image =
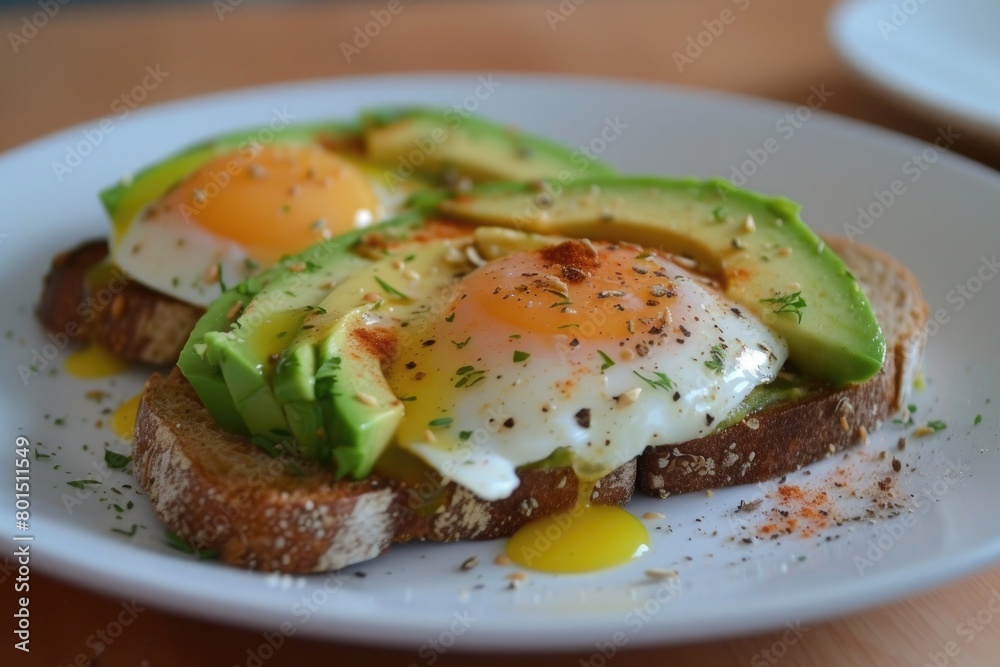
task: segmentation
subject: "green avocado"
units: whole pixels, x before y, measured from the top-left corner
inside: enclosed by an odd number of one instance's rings
[[[887,345],[867,297],[839,257],[800,219],[798,205],[786,199],[767,197],[739,189],[724,181],[673,180],[641,177],[562,182],[551,180],[533,184],[493,183],[438,203],[441,213],[477,223],[506,226],[531,232],[626,241],[685,255],[697,261],[702,271],[721,277],[727,296],[754,314],[788,342],[791,361],[802,373],[837,385],[862,382],[880,371]]]
[[[287,441],[291,429],[271,388],[270,380],[276,366],[272,356],[280,354],[294,338],[303,323],[318,315],[317,307],[328,295],[332,287],[375,260],[358,251],[362,237],[404,237],[425,219],[422,214],[406,214],[386,222],[342,235],[313,246],[301,253],[287,257],[261,274],[223,293],[200,319],[180,355],[178,365],[218,424],[231,432],[260,434],[273,443]]]
[[[338,474],[362,478],[370,472],[376,460],[391,441],[404,412],[403,401],[394,394],[383,373],[380,346],[392,347],[399,341],[396,333],[389,339],[378,338],[380,320],[405,322],[422,314],[428,300],[435,297],[460,274],[473,268],[464,259],[445,261],[450,251],[454,254],[454,243],[440,240],[413,244],[403,243],[387,251],[385,258],[365,266],[338,284],[318,306],[309,321],[312,327],[302,327],[283,353],[273,382],[275,395],[284,408],[291,429],[303,452],[319,460],[334,463]]]
[[[502,126],[465,112],[451,109],[406,108],[372,110],[362,115],[365,142],[369,156],[396,170],[385,175],[389,187],[404,181],[411,173],[436,173],[447,177],[450,169],[452,178],[468,177],[475,182],[488,182],[500,180],[525,181],[547,177],[571,179],[614,175],[615,171],[581,150],[576,151],[509,127]]]

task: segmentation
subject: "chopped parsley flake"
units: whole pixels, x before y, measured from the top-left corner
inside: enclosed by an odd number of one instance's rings
[[[431,428],[443,428],[449,426],[453,423],[453,418],[449,417],[441,417],[430,420],[428,424]]]
[[[936,432],[942,431],[948,427],[945,422],[941,420],[932,420],[927,423],[927,426]]]
[[[69,486],[80,489],[84,489],[88,485],[100,484],[100,480],[83,479],[85,480],[77,480],[66,482]]]
[[[375,276],[375,280],[384,291],[391,295],[404,299],[411,299],[408,295],[402,292],[389,284],[377,276]]]
[[[979,425],[982,421],[982,416],[981,414],[977,414],[974,420],[974,425]]]
[[[476,369],[472,366],[464,366],[457,369],[456,374],[461,378],[455,383],[455,388],[470,387],[482,380],[485,379],[485,371]]]
[[[712,215],[713,219],[717,222],[722,222],[727,218],[727,214],[725,209],[721,206],[716,206],[712,211]]]
[[[917,411],[917,407],[915,404],[911,403],[907,405],[907,409],[910,413],[914,413]]]
[[[114,469],[122,469],[126,467],[131,460],[131,457],[105,449],[104,454],[104,459],[109,468]]]
[[[804,299],[801,295],[801,291],[797,291],[793,293],[760,300],[761,303],[767,303],[779,306],[773,311],[776,313],[791,313],[797,316],[799,324],[802,319],[802,309],[807,305]]]
[[[658,371],[654,372],[656,379],[651,379],[644,376],[637,371],[633,371],[634,374],[655,389],[660,389],[669,390],[673,388],[673,383],[666,374]]]
[[[604,352],[598,349],[598,353],[603,360],[603,365],[602,363],[601,370],[603,371],[615,365],[615,362]]]
[[[525,361],[531,356],[529,353],[522,351],[514,351],[513,356],[513,362],[517,363]]]
[[[704,362],[706,367],[713,371],[717,374],[721,374],[724,369],[725,350],[721,344],[718,344],[711,347],[711,359]]]
[[[459,439],[462,441],[466,441],[473,435],[473,431],[460,431],[459,435]]]
[[[134,536],[137,530],[138,526],[137,524],[132,524],[131,529],[127,531],[122,529],[116,528],[111,529],[112,532],[124,535],[130,537]]]
[[[455,345],[457,349],[463,349],[471,340],[471,335],[463,341],[450,341]]]

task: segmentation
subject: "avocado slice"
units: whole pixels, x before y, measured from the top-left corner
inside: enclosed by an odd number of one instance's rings
[[[423,214],[410,213],[362,230],[356,230],[311,247],[302,253],[284,258],[276,265],[223,293],[200,319],[180,355],[178,365],[218,424],[230,432],[262,434],[274,443],[286,440],[291,429],[272,394],[270,379],[274,366],[271,355],[280,353],[294,337],[305,317],[317,315],[315,308],[328,294],[332,287],[375,260],[354,251],[363,236],[404,237],[424,220]],[[266,338],[253,337],[258,328]]]
[[[476,182],[503,180],[525,181],[545,177],[574,178],[608,176],[616,173],[613,169],[583,153],[509,127],[505,127],[476,116],[454,110],[418,108],[372,110],[362,114],[365,142],[369,156],[397,170],[386,174],[389,185],[404,181],[413,171],[443,174],[451,167],[457,177],[469,177]]]
[[[402,322],[421,315],[425,304],[460,274],[473,268],[465,259],[445,261],[456,245],[470,240],[439,240],[413,244],[403,244],[389,252],[385,258],[364,267],[338,285],[309,317],[310,328],[303,327],[283,354],[273,381],[275,395],[281,404],[302,453],[336,464],[338,476],[365,477],[391,440],[404,413],[403,402],[394,393],[383,374],[379,345],[393,346],[397,340],[357,336],[357,331],[378,332],[380,319]],[[373,303],[371,294],[381,298]]]
[[[846,266],[800,218],[798,205],[786,199],[764,196],[736,188],[723,180],[665,179],[649,177],[627,177],[562,183],[550,180],[534,184],[493,183],[439,202],[440,212],[462,219],[540,233],[621,240],[688,256],[699,262],[701,269],[722,279],[727,296],[754,314],[788,342],[791,362],[804,374],[838,385],[865,381],[881,369],[886,349],[885,339],[866,296]]]

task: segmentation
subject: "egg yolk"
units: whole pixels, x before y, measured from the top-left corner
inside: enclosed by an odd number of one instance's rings
[[[512,331],[529,331],[533,339],[573,337],[583,334],[589,340],[615,342],[627,339],[639,327],[649,328],[651,323],[661,323],[666,314],[668,301],[673,295],[671,278],[664,272],[662,265],[634,248],[618,247],[603,247],[599,250],[587,242],[569,241],[540,251],[511,255],[485,266],[466,277],[454,307],[477,319],[487,315],[493,324],[506,325]],[[498,328],[502,335],[509,334],[506,328]]]
[[[123,372],[128,368],[128,364],[101,345],[91,343],[85,347],[75,351],[67,357],[64,367],[69,374],[80,378],[96,378],[112,376]]]
[[[515,563],[527,568],[550,573],[580,573],[597,571],[624,564],[646,553],[650,539],[647,529],[636,517],[618,506],[578,504],[573,510],[537,519],[521,527],[507,542],[506,553]]]
[[[111,417],[110,424],[111,430],[120,438],[128,440],[133,437],[138,408],[141,398],[141,393],[121,403],[115,410]]]
[[[150,216],[151,221],[160,216],[177,216],[217,236],[234,241],[248,250],[253,258],[269,264],[286,254],[299,251],[321,240],[373,222],[379,215],[379,201],[369,182],[359,169],[343,158],[318,146],[259,145],[254,148],[223,155],[207,163],[167,194]]]

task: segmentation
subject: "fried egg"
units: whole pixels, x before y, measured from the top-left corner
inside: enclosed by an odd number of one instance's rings
[[[238,283],[285,255],[298,252],[319,241],[382,220],[399,210],[409,191],[403,187],[391,192],[380,182],[380,171],[353,156],[340,155],[316,144],[254,144],[251,149],[220,155],[200,167],[157,201],[146,207],[112,243],[112,260],[141,283],[186,302],[206,308],[221,292],[221,285]]]
[[[397,443],[486,501],[508,497],[518,483],[517,467],[545,460],[559,449],[570,453],[578,476],[594,481],[637,456],[646,446],[681,442],[706,435],[740,403],[755,386],[773,380],[787,357],[786,343],[724,296],[710,279],[691,272],[669,258],[634,246],[572,240],[537,250],[516,252],[484,264],[461,279],[444,302],[408,324],[400,349],[385,375],[397,396],[403,399],[407,410],[397,431]]]

